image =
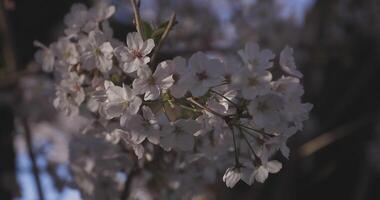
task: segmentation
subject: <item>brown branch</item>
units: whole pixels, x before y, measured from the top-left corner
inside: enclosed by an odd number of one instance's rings
[[[157,46],[154,49],[154,51],[151,58],[151,66],[155,66],[157,61],[157,59],[156,61],[159,52],[164,42],[164,41],[168,35],[175,22],[176,18],[176,14],[174,13],[173,13],[170,18],[169,22],[166,27],[163,34],[162,35]]]
[[[191,97],[187,98],[186,100],[201,108],[213,114],[222,118],[222,119],[226,119],[224,118],[228,117],[228,115],[224,115],[217,112],[207,107],[202,105],[196,101],[196,100]]]
[[[138,159],[135,159],[135,161],[133,165],[131,170],[130,171],[128,175],[127,173],[127,178],[124,184],[120,199],[122,200],[126,200],[129,197],[131,189],[132,182],[135,176],[137,176],[139,174],[141,170],[138,165]]]
[[[15,71],[16,69],[17,64],[16,57],[14,49],[12,34],[9,27],[7,16],[5,10],[5,6],[1,0],[0,3],[0,34],[2,34],[2,41],[3,45],[1,50],[5,61],[6,68],[10,70],[11,71]]]
[[[40,200],[44,200],[44,198],[42,186],[39,174],[39,169],[36,161],[36,157],[34,152],[33,150],[32,135],[27,121],[24,117],[22,120],[22,125],[24,129],[24,134],[27,146],[28,154],[30,158],[32,166],[32,170],[36,185],[38,193],[39,198]]]
[[[299,153],[301,157],[306,157],[311,155],[329,145],[340,139],[353,133],[360,128],[371,123],[376,119],[372,117],[367,117],[356,121],[348,123],[331,131],[324,133],[309,141],[302,145],[299,149]]]
[[[27,69],[18,71],[11,72],[13,71],[0,72],[0,89],[2,89],[13,85],[17,83],[19,79],[25,76],[37,74],[43,71],[37,68],[28,68],[27,66]]]
[[[135,23],[137,32],[140,34],[143,39],[145,39],[144,37],[142,24],[141,21],[141,17],[139,11],[138,4],[136,0],[130,0],[133,10],[134,14]]]

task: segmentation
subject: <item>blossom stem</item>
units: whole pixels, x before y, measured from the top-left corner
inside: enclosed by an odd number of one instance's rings
[[[151,66],[155,66],[157,57],[160,49],[161,49],[162,46],[164,41],[168,35],[175,22],[176,16],[176,15],[177,14],[173,13],[170,18],[169,22],[166,27],[163,34],[162,35],[157,46],[155,48],[151,58]]]
[[[213,86],[209,87],[211,88],[215,88],[221,86],[229,84],[227,83],[223,83]]]
[[[213,110],[202,105],[195,100],[191,97],[190,97],[185,100],[187,100],[192,103],[201,108],[211,113],[224,119],[226,116],[219,113]]]
[[[236,166],[240,166],[239,158],[239,154],[238,152],[236,138],[234,128],[234,126],[230,124],[228,124],[228,125],[232,132],[233,138],[234,149],[235,159],[235,164]]]
[[[247,144],[252,153],[257,156],[252,146],[245,135],[244,135],[243,131],[241,127],[237,127],[239,128],[239,132],[240,134],[243,138]]]
[[[134,14],[135,23],[137,31],[141,36],[144,40],[145,39],[144,37],[142,23],[141,24],[141,19],[137,3],[137,0],[130,0],[130,2],[131,2]]]
[[[201,112],[201,111],[188,106],[182,104],[178,104],[181,108],[194,112]]]
[[[263,135],[262,135],[258,133],[253,131],[254,132],[250,132],[244,129],[242,129],[243,131],[244,132],[248,134],[249,135],[254,138],[258,138],[263,139]],[[235,125],[238,126],[240,125]]]
[[[259,135],[259,137],[254,137],[256,136],[252,135],[252,133],[245,129],[242,129],[243,132],[246,133],[251,136],[255,138],[256,139],[260,140],[261,142],[265,142],[265,141],[262,135]]]
[[[244,125],[240,124],[240,126],[246,129],[248,129],[259,133],[267,136],[273,137],[277,136],[272,134],[271,134],[264,131],[258,130]]]
[[[221,97],[230,103],[237,108],[238,108],[238,105],[234,102],[226,97],[224,95],[217,92],[213,90],[211,90],[209,91]]]

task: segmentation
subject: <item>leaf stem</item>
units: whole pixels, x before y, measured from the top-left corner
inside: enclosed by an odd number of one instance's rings
[[[237,147],[236,138],[234,128],[234,126],[230,124],[228,124],[228,125],[232,132],[233,140],[234,147],[235,163],[236,167],[240,166],[239,157],[239,155]]]
[[[164,41],[168,35],[175,22],[176,16],[176,15],[177,14],[173,13],[170,18],[169,22],[166,27],[163,34],[162,35],[157,46],[154,49],[151,59],[151,66],[155,66],[157,57],[160,49],[161,49],[162,46]]]
[[[230,103],[237,108],[238,108],[238,105],[234,102],[226,97],[224,95],[217,92],[213,90],[210,90],[210,92],[215,94],[221,97]]]
[[[185,100],[187,100],[192,103],[201,108],[211,113],[224,119],[224,118],[228,117],[215,111],[209,108],[202,105],[195,100],[191,97],[190,97]]]
[[[134,14],[135,23],[137,32],[141,35],[141,37],[145,40],[143,32],[142,21],[141,23],[141,18],[138,7],[137,2],[137,0],[130,0],[130,2],[131,2]]]

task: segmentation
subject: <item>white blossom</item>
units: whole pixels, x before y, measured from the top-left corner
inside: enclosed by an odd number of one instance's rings
[[[250,183],[252,184],[254,181],[255,180],[261,183],[263,183],[267,178],[269,173],[276,173],[280,171],[282,167],[282,165],[279,161],[275,160],[271,160],[273,161],[266,162],[261,165],[256,169],[253,172],[250,178]]]
[[[130,133],[121,129],[115,129],[111,134],[110,138],[108,139],[114,142],[118,142],[121,140],[124,142],[127,147],[131,147],[133,150],[138,159],[140,159],[143,157],[144,151],[144,147],[140,144],[136,143],[135,140]]]
[[[160,95],[162,91],[164,91],[169,88],[173,83],[174,81],[171,75],[168,74],[163,65],[159,65],[153,75],[152,72],[148,67],[145,67],[137,71],[138,78],[133,81],[133,86],[134,90],[138,92],[140,94],[144,94],[144,100],[153,100],[157,99]]]
[[[198,52],[191,56],[189,62],[190,68],[191,80],[190,84],[191,86],[190,90],[193,96],[201,96],[205,94],[211,87],[218,86],[222,81],[221,72],[222,74],[222,64],[219,60],[215,59],[209,59],[203,52]]]
[[[227,187],[232,188],[236,185],[236,184],[242,177],[242,173],[241,173],[239,168],[233,167],[232,168],[228,168],[225,173],[223,177],[223,181],[225,182]]]
[[[196,121],[192,120],[188,120],[180,119],[170,124],[172,125],[167,125],[162,128],[164,128],[160,139],[160,144],[164,149],[168,151],[172,149],[184,151],[188,151],[192,149],[194,144],[194,136],[193,136],[200,128],[200,126]]]
[[[293,56],[293,50],[291,47],[287,46],[281,51],[280,56],[280,65],[283,71],[289,74],[290,75],[300,78],[304,77],[303,76],[301,72],[297,70]]]
[[[234,88],[241,91],[243,97],[251,100],[255,99],[257,95],[263,95],[269,92],[271,87],[270,81],[272,80],[272,75],[269,71],[264,71],[259,73],[248,69],[243,69],[237,74],[233,77],[233,84]]]
[[[73,72],[69,74],[69,78],[67,79],[62,80],[58,86],[57,85],[56,97],[53,102],[54,107],[61,110],[65,112],[66,115],[75,114],[73,115],[78,114],[78,108],[85,99],[85,93],[83,87],[81,86],[84,81],[85,77],[83,75],[79,76],[75,73]]]
[[[75,44],[71,42],[70,41],[70,40],[64,37],[57,41],[57,43],[55,43],[54,48],[55,55],[56,55],[58,60],[63,62],[66,64],[70,65],[74,65],[78,63],[79,61],[79,53]]]
[[[249,113],[253,116],[252,120],[252,124],[257,128],[262,129],[260,128],[271,129],[279,129],[283,128],[284,122],[282,117],[282,112],[284,108],[284,101],[282,97],[274,93],[269,93],[269,94],[262,96],[257,97],[255,100],[250,103],[248,107]]]
[[[131,116],[131,118],[127,121],[125,125],[127,130],[131,136],[131,140],[135,142],[136,144],[140,144],[142,142],[146,139],[153,144],[159,144],[160,134],[159,132],[160,126],[157,119],[150,108],[146,106],[143,106],[142,109],[143,114],[142,115],[137,115]]]
[[[115,51],[116,55],[118,58],[120,65],[124,72],[129,73],[130,73],[134,72],[143,67],[150,62],[150,57],[149,59],[148,54],[151,52],[155,45],[154,44],[154,40],[152,39],[148,39],[144,42],[140,34],[136,32],[132,32],[134,33],[129,33],[127,36],[126,43],[127,41],[127,46],[121,46],[116,48]]]
[[[37,41],[34,41],[34,45],[37,47],[42,48],[35,53],[35,58],[38,63],[42,65],[42,69],[46,72],[52,72],[54,69],[55,59],[55,55],[51,48],[46,47],[46,46],[41,43]]]
[[[83,67],[90,70],[96,68],[103,73],[108,73],[112,69],[113,63],[113,48],[110,42],[108,42],[106,36],[102,32],[98,31],[90,31],[88,38],[81,39],[80,43],[82,54],[81,58],[83,63]]]
[[[81,191],[89,199],[116,196],[115,173],[122,169],[137,165],[142,171],[136,177],[145,176],[144,182],[150,181],[152,167],[146,168],[146,164],[160,158],[167,170],[162,170],[162,176],[167,175],[168,185],[178,193],[191,187],[201,179],[204,183],[212,182],[220,171],[227,168],[223,177],[223,181],[232,189],[240,179],[250,185],[255,181],[264,182],[270,173],[277,173],[282,167],[281,163],[270,158],[279,150],[287,159],[290,152],[286,144],[288,139],[303,127],[303,122],[307,120],[312,104],[302,102],[304,91],[301,80],[302,73],[297,71],[293,56],[293,49],[286,47],[280,54],[278,63],[284,72],[271,70],[275,56],[269,49],[261,50],[257,44],[250,42],[238,52],[239,56],[216,59],[209,58],[205,53],[197,52],[188,59],[177,57],[154,64],[150,57],[155,46],[153,38],[144,40],[140,33],[133,32],[126,35],[126,44],[113,37],[113,31],[108,20],[115,12],[115,7],[107,3],[101,2],[89,9],[81,4],[75,4],[65,18],[65,34],[47,47],[35,41],[35,45],[41,48],[36,54],[36,59],[45,72],[53,72],[58,81],[53,106],[67,114],[77,114],[86,119],[89,125],[84,128],[84,139],[72,139],[79,142],[79,148],[71,150],[84,155],[80,157],[73,152],[71,167]],[[104,183],[108,184],[112,189],[103,189],[109,193],[99,196],[98,192]],[[129,152],[134,153],[140,160],[135,164],[123,162],[126,160],[132,162]],[[156,154],[157,146],[171,153]],[[234,167],[226,167],[235,159]],[[120,161],[123,165],[112,166]]]
[[[142,101],[129,86],[123,85],[123,87],[115,86],[112,82],[106,81],[105,84],[106,93],[107,99],[104,103],[104,110],[107,118],[110,119],[117,117],[121,117],[121,123],[123,124],[129,116],[134,115],[139,111]]]
[[[180,98],[184,96],[190,87],[191,86],[190,79],[189,70],[185,59],[181,57],[176,57],[172,60],[165,62],[160,63],[163,65],[167,65],[168,66],[164,68],[167,69],[169,74],[171,74],[174,81],[172,86],[169,88],[171,95],[175,97],[176,98]]]
[[[69,13],[65,16],[64,21],[64,22],[67,27],[65,30],[66,35],[75,35],[80,32],[80,31],[85,25],[88,21],[89,20],[89,16],[87,8],[84,4],[77,3],[79,4],[73,4],[71,8]]]
[[[281,94],[287,98],[297,98],[301,97],[304,93],[304,91],[299,79],[294,77],[286,76],[288,77],[282,76],[281,78],[277,80],[272,82],[272,84],[273,90]]]
[[[272,67],[273,66],[273,62],[271,61],[275,56],[270,50],[266,49],[260,51],[259,45],[255,43],[251,42],[249,42],[244,46],[246,47],[238,52],[245,64],[247,64],[248,68],[254,72],[259,73],[264,71]]]

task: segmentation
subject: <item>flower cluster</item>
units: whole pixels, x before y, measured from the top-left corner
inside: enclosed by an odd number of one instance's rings
[[[302,73],[296,69],[292,48],[287,47],[280,53],[279,67],[284,73],[275,78],[271,70],[277,67],[274,62],[275,54],[267,49],[260,49],[256,43],[248,42],[236,56],[223,59],[210,58],[207,54],[200,52],[195,53],[188,59],[177,57],[154,64],[152,55],[157,47],[157,40],[138,32],[128,33],[125,43],[112,37],[112,31],[107,20],[115,11],[115,7],[105,4],[89,9],[79,3],[73,7],[65,19],[65,34],[55,42],[47,46],[35,42],[41,48],[35,56],[45,72],[54,72],[58,76],[54,106],[69,115],[82,115],[91,119],[96,132],[109,142],[115,144],[122,144],[139,158],[151,160],[149,144],[159,146],[166,151],[172,151],[193,156],[193,160],[206,159],[214,161],[226,162],[220,165],[231,164],[222,178],[228,187],[233,187],[240,179],[250,185],[255,181],[264,182],[269,173],[277,173],[283,165],[277,160],[271,160],[271,156],[279,150],[286,157],[290,156],[286,143],[288,138],[303,128],[303,121],[307,119],[313,105],[300,101],[304,91],[301,83]]]

